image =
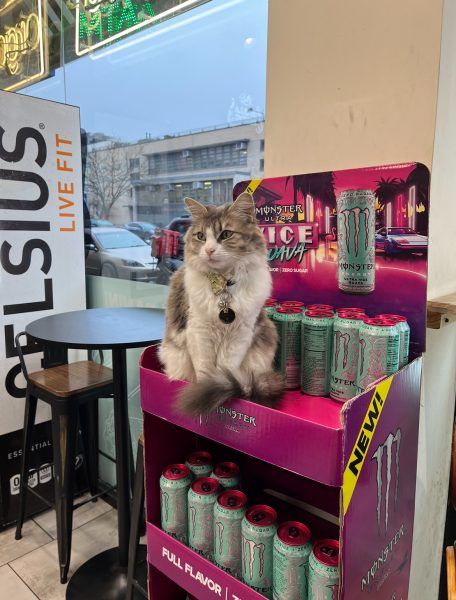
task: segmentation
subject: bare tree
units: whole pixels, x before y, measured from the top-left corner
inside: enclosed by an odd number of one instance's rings
[[[86,186],[89,207],[92,217],[97,218],[108,219],[113,205],[131,188],[130,176],[125,148],[117,145],[114,143],[107,148],[89,153],[87,157]]]

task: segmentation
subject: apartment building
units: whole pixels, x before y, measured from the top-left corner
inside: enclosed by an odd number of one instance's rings
[[[86,197],[92,215],[107,218],[119,225],[129,221],[146,221],[164,227],[172,218],[186,213],[182,201],[187,195],[204,203],[222,204],[231,200],[233,187],[238,181],[263,177],[264,161],[264,137],[262,120],[239,124],[227,125],[208,130],[193,131],[157,139],[146,138],[135,144],[122,145],[117,143],[101,149],[88,149]],[[108,185],[100,186],[100,176],[94,177],[97,170],[107,179],[115,183],[114,189]],[[102,197],[111,194],[111,198]]]

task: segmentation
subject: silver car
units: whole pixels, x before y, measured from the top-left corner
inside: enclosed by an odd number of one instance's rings
[[[157,260],[150,255],[150,246],[134,234],[127,230],[114,227],[98,227],[91,230],[86,228],[85,233],[86,267],[87,274],[100,275],[107,277],[126,279],[138,281],[150,281],[155,278]]]

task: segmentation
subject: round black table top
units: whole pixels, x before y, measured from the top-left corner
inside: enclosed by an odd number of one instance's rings
[[[141,347],[158,342],[162,339],[165,323],[164,311],[156,309],[142,308],[95,308],[49,315],[28,324],[25,329],[27,334],[45,343],[55,343],[76,349],[105,349]]]

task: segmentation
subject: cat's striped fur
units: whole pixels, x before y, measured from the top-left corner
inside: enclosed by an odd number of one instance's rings
[[[206,207],[192,199],[186,199],[186,204],[194,219],[185,237],[185,265],[172,277],[167,308],[166,332],[160,350],[160,357],[170,379],[186,379],[192,383],[182,389],[177,406],[179,410],[188,414],[207,414],[231,397],[244,397],[269,406],[274,405],[283,393],[283,379],[272,369],[277,343],[276,329],[263,310],[264,301],[271,293],[271,279],[267,263],[264,238],[256,222],[253,199],[245,192],[232,204]],[[230,282],[229,291],[233,297],[230,306],[237,316],[232,324],[225,324],[219,318],[220,308],[207,276],[208,272],[221,274]]]

